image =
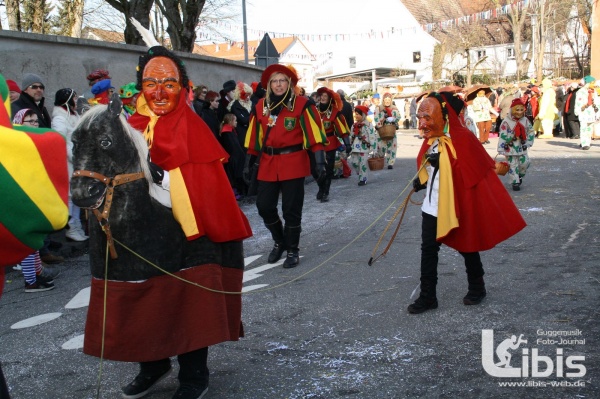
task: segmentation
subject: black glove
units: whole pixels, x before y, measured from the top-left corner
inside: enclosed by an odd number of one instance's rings
[[[413,180],[413,187],[415,191],[416,192],[417,192],[423,189],[427,188],[427,182],[426,182],[423,184],[421,184],[419,177],[418,177]]]
[[[161,185],[164,177],[165,172],[164,171],[161,167],[154,163],[148,160],[148,164],[153,181],[156,184]]]
[[[251,181],[252,174],[251,173],[250,166],[252,163],[251,161],[253,157],[251,154],[246,154],[245,160],[242,177],[244,181],[247,185],[250,185]]]
[[[433,153],[427,155],[427,159],[430,164],[433,168],[438,168],[439,166],[439,153]]]
[[[350,140],[349,136],[347,135],[343,137],[343,141],[345,146],[346,154],[349,155],[352,151]]]
[[[326,166],[325,151],[323,150],[319,150],[314,153],[315,157],[316,169],[317,179],[317,183],[321,183],[325,180],[326,176]]]

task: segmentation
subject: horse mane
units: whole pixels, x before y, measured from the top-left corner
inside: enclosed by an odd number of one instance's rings
[[[121,113],[119,120],[127,136],[132,142],[137,151],[140,166],[145,177],[148,181],[150,187],[153,183],[147,160],[148,158],[148,146],[141,132],[135,129],[128,124],[124,116]],[[89,128],[103,112],[107,110],[107,105],[98,104],[94,106],[83,115],[80,120],[79,125]]]

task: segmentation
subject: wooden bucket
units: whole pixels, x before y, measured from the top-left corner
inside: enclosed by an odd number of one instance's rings
[[[391,140],[395,137],[396,131],[395,125],[391,124],[385,124],[380,128],[378,129],[378,133],[381,139],[385,141],[387,141]]]
[[[497,158],[499,154],[498,153],[494,159],[495,161],[495,170],[497,175],[502,175],[502,176],[506,175],[510,168],[508,162],[504,161],[497,161],[496,158]]]
[[[374,171],[383,169],[384,165],[384,157],[373,157],[368,159],[368,162],[369,170]]]

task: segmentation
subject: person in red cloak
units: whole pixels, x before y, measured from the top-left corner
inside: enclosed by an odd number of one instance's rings
[[[177,356],[179,364],[179,387],[173,399],[199,398],[208,391],[209,371],[207,366],[208,346],[227,341],[237,341],[243,334],[241,319],[241,295],[230,294],[241,291],[244,265],[242,240],[252,235],[248,221],[238,205],[222,164],[229,158],[208,127],[187,103],[188,77],[182,61],[165,47],[154,46],[141,56],[137,69],[137,89],[142,91],[136,102],[136,113],[129,117],[128,123],[143,134],[149,146],[149,163],[154,183],[169,192],[173,214],[191,246],[197,250],[199,260],[190,265],[182,265],[176,275],[199,285],[218,290],[213,292],[166,275],[140,277],[139,281],[108,281],[107,317],[106,332],[102,334],[102,289],[97,289],[97,281],[105,282],[94,276],[85,334],[84,353],[113,360],[139,362],[141,371],[123,390],[122,398],[139,398],[146,395],[150,388],[171,372],[170,356]]]
[[[463,299],[464,305],[477,305],[486,297],[483,267],[479,252],[490,249],[522,230],[527,225],[495,172],[495,163],[471,132],[461,124],[458,116],[465,103],[455,94],[431,92],[422,102],[417,115],[419,126],[425,139],[417,157],[418,176],[413,183],[415,190],[427,189],[422,208],[422,229],[420,295],[414,303],[408,306],[408,313],[416,314],[439,307],[436,296],[438,253],[440,248],[444,244],[458,251],[464,257],[468,282],[468,293]]]

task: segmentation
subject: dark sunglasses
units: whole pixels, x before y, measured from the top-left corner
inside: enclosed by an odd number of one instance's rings
[[[28,86],[32,89],[37,90],[39,89],[44,90],[45,88],[45,86],[43,85],[34,85],[36,84]]]

